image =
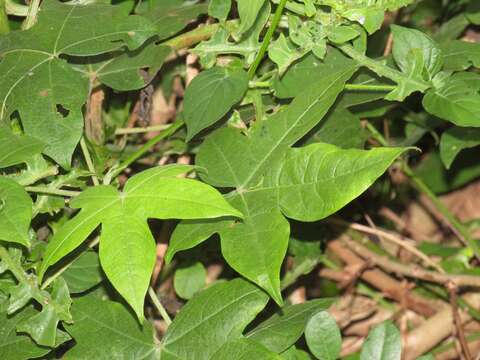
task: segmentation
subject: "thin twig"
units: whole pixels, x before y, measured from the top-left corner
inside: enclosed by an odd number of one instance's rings
[[[89,151],[86,143],[84,138],[82,137],[80,141],[81,150],[82,150],[87,166],[88,170],[92,173],[91,178],[92,176],[92,181],[95,186],[99,186],[99,181],[97,176],[95,174],[95,170]]]
[[[172,321],[166,310],[158,298],[153,288],[149,286],[148,293],[153,304],[157,310],[164,320],[168,327],[172,322]]]
[[[325,221],[333,224],[343,226],[365,233],[378,236],[382,236],[384,239],[389,241],[403,248],[411,253],[415,255],[422,260],[427,264],[435,269],[441,273],[446,273],[440,266],[419,250],[414,246],[410,244],[414,240],[404,237],[400,237],[397,235],[378,228],[374,229],[364,225],[356,223],[352,223],[336,218],[330,218]]]
[[[28,192],[44,194],[55,195],[69,197],[73,197],[78,196],[81,192],[77,191],[58,189],[53,189],[48,187],[36,186],[26,186],[24,189]]]
[[[463,329],[462,321],[458,310],[457,301],[457,285],[453,282],[449,282],[446,286],[449,292],[450,298],[450,303],[452,311],[454,323],[455,334],[460,344],[461,350],[464,355],[466,360],[473,360]]]
[[[349,239],[345,237],[341,239],[348,245],[348,247],[363,258],[368,259],[371,263],[380,267],[387,271],[392,272],[413,278],[436,283],[444,285],[453,282],[458,286],[463,287],[480,287],[480,276],[466,275],[459,275],[440,273],[429,271],[414,265],[405,265],[394,261],[384,256],[379,255],[369,250],[365,247],[357,242]]]
[[[115,130],[115,135],[120,135],[135,134],[153,132],[157,131],[161,131],[171,127],[172,124],[163,124],[159,125],[151,126],[147,127],[127,128],[119,128]]]
[[[24,21],[21,26],[22,30],[27,30],[29,29],[36,23],[37,17],[38,12],[40,4],[40,0],[31,0],[27,13],[26,17]]]

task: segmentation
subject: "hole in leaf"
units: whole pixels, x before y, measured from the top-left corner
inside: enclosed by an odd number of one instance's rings
[[[57,104],[56,107],[57,112],[65,118],[68,116],[70,111],[62,106],[61,104]]]

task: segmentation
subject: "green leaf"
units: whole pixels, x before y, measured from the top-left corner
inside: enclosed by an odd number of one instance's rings
[[[283,34],[281,34],[276,41],[272,42],[268,50],[268,55],[271,60],[278,65],[279,70],[279,74],[282,75],[288,68],[291,64],[300,58],[305,55],[306,52],[296,48],[291,41],[286,38]]]
[[[75,338],[75,346],[65,355],[70,359],[105,359],[120,358],[143,359],[158,359],[159,347],[154,341],[154,334],[152,325],[145,320],[140,327],[135,319],[124,305],[110,301],[104,301],[92,295],[88,295],[75,300],[72,307],[72,312],[75,322],[71,325],[67,325],[66,329]]]
[[[36,311],[31,308],[27,308],[13,316],[8,316],[4,311],[0,312],[0,353],[3,358],[11,360],[21,360],[40,357],[50,352],[51,348],[36,345],[32,339],[28,335],[15,333],[17,325],[31,317]]]
[[[468,72],[457,73],[446,79],[444,83],[438,88],[429,90],[423,100],[423,105],[426,111],[434,115],[451,122],[459,126],[465,126],[480,127],[480,94],[478,93],[480,89],[480,78],[479,74]]]
[[[174,277],[174,285],[175,291],[177,295],[184,299],[189,299],[193,297],[193,295],[199,291],[205,286],[207,274],[205,268],[201,262],[196,262],[192,263],[188,263],[183,266],[179,267],[175,272]]]
[[[169,327],[162,341],[162,360],[188,360],[204,360],[209,359],[228,341],[240,339],[244,329],[264,307],[268,300],[268,296],[255,286],[241,278],[214,285],[194,296],[182,309]]]
[[[41,153],[45,146],[42,142],[32,137],[24,135],[21,136],[13,134],[8,128],[0,126],[0,168],[3,168],[23,163],[34,155]]]
[[[456,71],[465,70],[473,66],[480,69],[480,44],[463,41],[456,40],[452,40],[441,45],[443,55],[444,63],[444,70]]]
[[[21,186],[14,181],[0,175],[0,240],[18,243],[28,247],[30,244],[28,233],[32,216],[32,201],[30,197]]]
[[[70,66],[60,55],[72,55],[79,56],[96,55],[115,50],[127,45],[131,50],[138,48],[146,39],[154,35],[155,27],[147,20],[138,16],[128,16],[122,7],[103,4],[73,5],[52,0],[45,0],[42,5],[36,25],[26,31],[13,31],[0,38],[0,54],[3,58],[0,64],[0,79],[2,86],[0,93],[0,119],[8,120],[13,111],[18,111],[26,134],[46,143],[44,153],[52,158],[64,168],[69,168],[72,154],[82,134],[83,124],[82,107],[88,96],[88,80]]]
[[[38,273],[40,282],[46,270],[80,245],[99,225],[103,223],[100,245],[100,256],[102,267],[112,284],[134,309],[141,320],[143,316],[143,301],[149,282],[155,259],[155,248],[153,239],[146,223],[147,218],[158,218],[162,219],[175,218],[185,219],[212,218],[224,216],[243,216],[240,212],[229,205],[225,199],[213,188],[203,183],[189,179],[175,177],[192,169],[183,165],[174,165],[148,169],[130,178],[121,193],[111,186],[102,186],[90,187],[70,202],[72,208],[82,208],[80,213],[64,224],[49,241]],[[135,277],[137,281],[131,282],[131,276]],[[123,229],[119,237],[118,229]]]
[[[311,359],[310,355],[306,352],[302,350],[298,349],[294,346],[292,346],[281,354],[281,358],[285,360],[311,360]]]
[[[246,338],[242,338],[227,342],[210,358],[213,360],[222,360],[226,359],[235,360],[249,360],[253,359],[272,360],[281,360],[280,356],[275,353],[270,351],[260,344]]]
[[[341,334],[334,318],[326,311],[322,311],[313,316],[308,323],[305,330],[305,337],[309,349],[317,359],[324,360],[334,360],[338,358],[341,350],[342,344]]]
[[[280,291],[280,271],[287,249],[290,230],[289,224],[276,207],[271,191],[259,191],[238,195],[230,200],[231,204],[248,215],[243,222],[237,222],[220,230],[222,255],[231,267],[248,279],[262,287],[280,306],[283,302]]]
[[[352,71],[357,68],[357,64],[353,61],[345,56],[338,50],[330,48],[323,62],[317,58],[312,54],[307,55],[291,66],[280,79],[277,78],[274,83],[275,95],[281,99],[294,97],[304,91],[306,87],[315,84],[323,83],[323,79],[339,69],[352,69]]]
[[[187,125],[187,141],[202,130],[216,122],[229,111],[232,106],[241,100],[248,87],[248,77],[246,72],[241,69],[235,70],[219,67],[215,67],[204,71],[194,78],[188,87],[185,93],[184,112],[185,121]]]
[[[362,348],[360,359],[363,360],[397,360],[401,359],[401,336],[399,331],[392,322],[386,321],[374,327],[369,333]]]
[[[85,291],[100,283],[103,279],[103,278],[97,253],[93,251],[86,251],[74,261],[69,266],[62,274],[62,276],[65,280],[71,293],[80,293]]]
[[[102,83],[118,91],[127,91],[139,89],[147,85],[152,79],[163,64],[164,61],[171,52],[169,47],[161,45],[148,44],[139,49],[132,51],[126,51],[121,55],[113,57],[106,61],[96,64],[93,70]],[[143,68],[149,68],[148,74],[142,75]]]
[[[216,18],[220,21],[225,21],[229,14],[231,9],[231,0],[210,0],[208,8],[208,14],[212,17]]]
[[[107,277],[115,288],[125,299],[132,307],[142,323],[144,318],[143,313],[144,300],[149,284],[156,258],[155,253],[155,241],[145,220],[137,218],[127,212],[108,219],[109,220],[104,222],[100,239],[100,245],[99,254],[101,265]]]
[[[253,25],[259,13],[265,2],[265,0],[237,0],[237,4],[240,21],[240,27],[237,31],[239,35],[241,35],[248,31]]]
[[[274,352],[279,353],[284,351],[295,343],[302,335],[309,320],[316,313],[328,309],[334,301],[331,299],[316,299],[300,304],[287,306],[281,309],[275,314],[260,324],[245,336],[263,345],[268,349]]]
[[[464,149],[471,148],[480,145],[480,129],[474,128],[470,128],[452,127],[443,133],[440,142],[440,156],[447,169],[449,169],[457,155]]]
[[[153,5],[153,9],[150,2],[145,2],[139,7],[138,12],[140,14],[151,20],[157,26],[157,35],[159,40],[169,38],[185,28],[188,24],[202,14],[207,13],[207,5],[204,3],[190,3],[183,0],[158,0],[152,1]]]
[[[284,161],[267,173],[264,184],[268,188],[276,189],[281,209],[287,217],[302,221],[315,221],[326,217],[336,212],[365,191],[378,177],[382,175],[397,157],[407,149],[403,148],[375,148],[369,151],[353,149],[344,150],[329,144],[319,143],[300,148],[290,149],[287,153]]]
[[[439,47],[429,36],[422,32],[417,30],[403,27],[396,25],[392,25],[391,29],[393,37],[394,45],[392,49],[393,56],[396,63],[403,72],[408,73],[409,68],[412,66],[412,51],[419,49],[421,51],[424,67],[427,74],[427,79],[432,79],[434,75],[441,70],[443,63],[443,58],[441,50]]]

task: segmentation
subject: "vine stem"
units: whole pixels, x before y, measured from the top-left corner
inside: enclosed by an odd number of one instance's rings
[[[132,163],[142,156],[147,152],[159,142],[174,133],[180,128],[184,125],[183,120],[178,120],[170,125],[171,126],[166,129],[159,134],[148,141],[138,150],[125,159],[123,163],[112,169],[105,175],[104,180],[104,184],[107,185],[111,182],[111,180],[117,176]]]
[[[0,34],[7,34],[10,30],[10,28],[7,13],[6,4],[6,0],[0,0]]]
[[[248,71],[248,75],[249,79],[253,79],[257,69],[261,62],[267,50],[270,43],[272,37],[279,23],[284,9],[287,2],[287,0],[281,0],[276,10],[271,24],[268,29],[266,34],[262,42],[262,44],[251,66]]]
[[[395,90],[397,86],[393,85],[377,85],[357,84],[346,84],[345,86],[345,90],[358,91],[386,91],[386,92]]]
[[[135,134],[151,132],[160,131],[168,129],[172,125],[170,124],[161,124],[163,125],[158,125],[146,127],[128,128],[119,128],[115,130],[115,135],[122,135]]]
[[[31,0],[30,4],[29,5],[26,17],[23,23],[22,24],[22,30],[27,30],[29,29],[36,23],[37,17],[38,12],[40,4],[40,0]]]
[[[77,196],[82,192],[76,191],[58,189],[54,189],[42,186],[26,186],[24,189],[28,192],[44,194],[55,195],[69,197],[73,197]]]
[[[435,207],[443,217],[451,229],[460,240],[472,250],[477,259],[480,259],[480,249],[478,245],[471,236],[468,230],[450,211],[446,206],[414,172],[405,161],[402,161],[403,172],[408,176],[415,188],[429,198]],[[366,125],[367,129],[371,132],[375,139],[379,141],[382,146],[390,146],[383,136],[371,123],[367,122]]]
[[[83,154],[89,171],[92,173],[91,177],[94,185],[97,186],[99,185],[99,181],[97,176],[95,174],[95,170],[92,159],[85,140],[83,136],[81,140],[80,139],[80,143],[81,149]]]
[[[164,307],[161,303],[152,287],[149,287],[148,292],[150,298],[153,304],[157,310],[164,320],[168,327],[172,322],[172,321],[169,315]]]

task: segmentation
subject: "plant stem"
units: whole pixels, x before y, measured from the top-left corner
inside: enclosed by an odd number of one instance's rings
[[[5,0],[0,0],[0,34],[7,34],[10,30],[10,28],[7,13],[6,4]]]
[[[282,15],[284,9],[287,2],[287,0],[281,0],[275,12],[274,16],[265,36],[263,40],[259,51],[251,66],[248,71],[248,75],[249,79],[253,79],[257,69],[261,62],[267,50],[270,43],[272,37],[277,27]]]
[[[95,173],[95,169],[85,140],[83,136],[80,142],[81,150],[82,150],[88,169],[92,174],[91,177],[94,185],[97,186],[99,185],[99,181],[98,178]]]
[[[23,23],[22,24],[22,30],[26,30],[30,29],[36,22],[37,18],[37,16],[40,4],[40,0],[31,0],[30,4],[29,5],[27,14],[25,19]]]
[[[171,126],[166,129],[159,134],[148,141],[138,150],[125,159],[123,163],[114,168],[111,169],[104,178],[104,184],[109,184],[113,178],[117,176],[132,163],[142,156],[147,152],[159,142],[169,136],[176,132],[178,129],[184,125],[183,121],[179,120],[171,124]]]
[[[73,197],[77,196],[82,192],[76,191],[65,190],[59,189],[53,189],[48,187],[36,186],[26,186],[24,189],[29,192],[35,193],[46,194],[62,196],[69,197]]]
[[[355,84],[346,84],[345,87],[346,90],[359,91],[385,91],[387,92],[392,91],[397,87],[394,85],[375,85]]]
[[[471,236],[468,230],[450,211],[446,206],[430,189],[414,172],[408,165],[406,161],[402,161],[404,173],[408,176],[410,180],[417,189],[420,192],[427,196],[449,225],[458,238],[472,250],[477,258],[480,259],[480,249],[478,245]],[[379,141],[382,146],[389,146],[389,144],[380,132],[371,124],[367,122],[366,128],[371,132],[375,139]]]
[[[161,124],[163,125],[158,125],[146,127],[128,128],[119,128],[115,130],[115,135],[120,135],[135,134],[152,132],[165,130],[172,126],[170,125],[172,124]]]
[[[28,6],[19,4],[11,0],[5,0],[5,4],[6,12],[8,15],[12,15],[16,16],[25,17],[27,16],[29,7]]]
[[[188,48],[198,43],[211,37],[221,26],[218,22],[214,24],[206,25],[195,29],[191,31],[182,34],[166,41],[161,44],[169,46],[175,50],[179,50],[184,48]],[[224,23],[225,28],[230,31],[236,28],[238,21],[236,20],[231,20]]]
[[[150,298],[153,304],[167,325],[168,327],[172,322],[172,321],[169,315],[164,307],[161,303],[152,287],[149,287],[148,292]]]
[[[399,71],[392,68],[383,63],[383,62],[372,59],[357,51],[351,46],[347,44],[337,46],[343,52],[361,65],[366,67],[373,71],[379,75],[390,79],[399,84],[409,84],[413,88],[419,91],[423,91],[427,90],[430,86],[430,84],[426,82],[421,80],[413,79],[407,76]]]

